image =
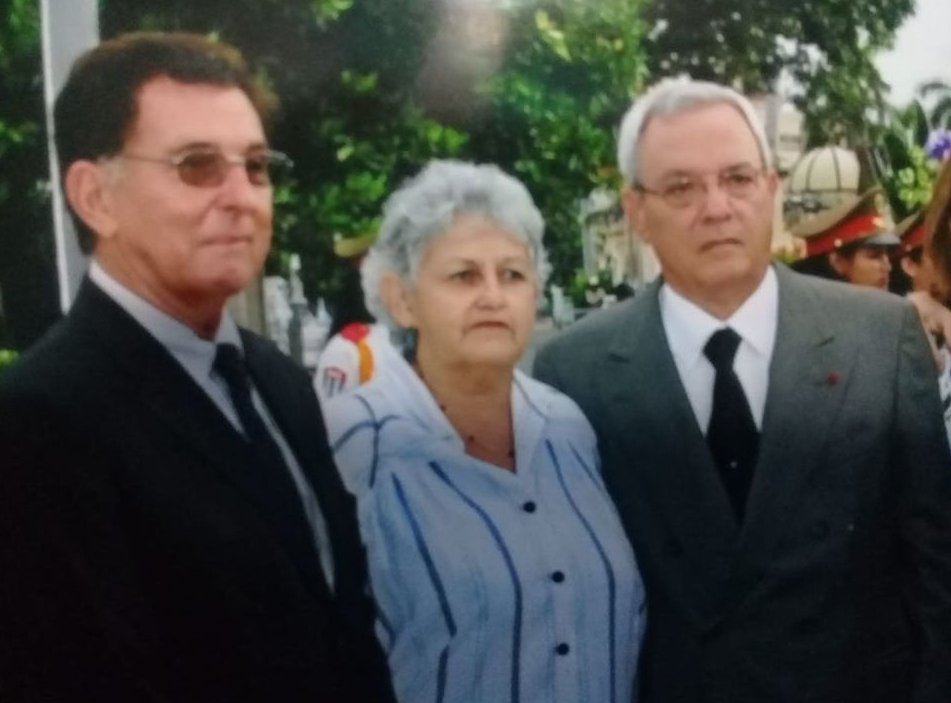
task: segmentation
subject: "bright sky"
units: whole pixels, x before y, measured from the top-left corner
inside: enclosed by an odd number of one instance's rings
[[[883,79],[892,86],[892,103],[899,106],[906,104],[914,96],[917,85],[930,80],[939,79],[951,84],[951,0],[916,0],[916,11],[898,31],[894,49],[879,56],[877,63]]]

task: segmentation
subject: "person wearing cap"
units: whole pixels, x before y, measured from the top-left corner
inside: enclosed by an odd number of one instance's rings
[[[801,222],[792,230],[793,235],[805,239],[807,256],[792,266],[799,272],[845,281],[857,285],[888,290],[891,268],[890,253],[902,243],[894,231],[884,203],[883,195],[880,189],[874,188]]]
[[[907,278],[907,288],[902,293],[919,292],[930,296],[939,303],[947,304],[949,298],[943,290],[933,257],[926,252],[925,243],[926,239],[925,210],[918,210],[900,223],[895,230],[902,242],[900,264],[901,271]]]
[[[893,291],[900,294],[924,295],[941,305],[941,295],[937,275],[932,258],[924,248],[925,241],[924,210],[919,210],[900,222],[895,231],[902,240],[902,251],[900,260],[901,284],[903,288],[896,290],[893,285]],[[942,334],[934,335],[934,349],[939,362],[939,373],[938,380],[945,424],[951,442],[951,353]]]
[[[314,376],[314,386],[320,400],[324,402],[337,395],[354,389],[372,379],[388,354],[396,353],[390,341],[390,334],[387,326],[377,322],[367,308],[361,284],[360,265],[377,236],[375,232],[355,237],[335,236],[334,254],[346,263],[341,290],[333,305],[329,340],[321,353]]]

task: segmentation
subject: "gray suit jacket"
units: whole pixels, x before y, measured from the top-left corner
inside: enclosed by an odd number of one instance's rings
[[[943,429],[934,369],[922,328],[911,306],[895,297],[800,275],[778,266],[779,319],[756,471],[743,525],[737,523],[667,346],[658,304],[659,281],[633,300],[579,322],[537,354],[536,377],[568,393],[581,407],[597,431],[605,478],[636,551],[648,590],[648,640],[642,665],[643,701],[730,703],[951,701],[951,455]]]

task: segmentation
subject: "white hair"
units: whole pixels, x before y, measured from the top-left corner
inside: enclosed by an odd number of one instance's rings
[[[683,75],[682,77],[664,79],[650,87],[645,93],[634,101],[622,119],[619,132],[617,157],[619,169],[626,184],[631,185],[638,183],[638,157],[641,137],[650,119],[655,116],[678,114],[697,107],[716,104],[726,104],[735,107],[748,124],[758,144],[763,166],[767,168],[771,167],[772,157],[765,131],[750,101],[740,93],[728,87],[705,81],[697,81]]]
[[[458,217],[465,214],[478,214],[503,227],[527,245],[536,271],[540,297],[549,271],[547,257],[543,244],[544,221],[525,186],[519,181],[493,165],[477,164],[453,160],[433,160],[428,163],[420,173],[406,182],[384,204],[384,216],[379,235],[361,266],[362,284],[367,308],[374,317],[395,331],[401,330],[381,300],[380,286],[383,275],[388,272],[396,273],[406,285],[413,285],[426,246],[435,238],[444,234]]]

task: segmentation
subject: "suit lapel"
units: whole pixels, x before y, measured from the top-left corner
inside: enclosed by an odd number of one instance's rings
[[[324,435],[324,430],[315,398],[302,393],[302,377],[296,374],[289,376],[285,370],[278,368],[268,361],[268,353],[262,349],[260,341],[242,330],[242,341],[245,351],[246,362],[255,386],[297,460],[298,464],[314,491],[323,513],[327,515],[327,508],[323,504],[322,481],[317,469],[327,462],[327,458],[320,455],[321,439]]]
[[[125,388],[130,395],[134,395],[153,412],[156,421],[168,427],[193,451],[201,456],[203,465],[212,466],[228,480],[241,484],[240,475],[229,468],[235,464],[244,466],[247,461],[241,438],[215,405],[171,355],[154,337],[96,286],[86,281],[81,288],[70,314],[90,330],[96,343],[100,345],[125,375]]]
[[[336,581],[341,587],[345,587],[341,580],[348,561],[347,550],[359,542],[351,516],[353,509],[353,498],[345,491],[330,452],[316,395],[310,390],[303,373],[284,363],[273,364],[274,355],[280,353],[263,344],[260,339],[241,330],[247,365],[255,386],[295,457],[299,468],[310,485],[327,529]]]
[[[619,470],[632,473],[638,480],[628,488],[653,502],[651,512],[667,531],[664,542],[675,551],[681,552],[697,574],[690,584],[682,584],[687,598],[696,606],[701,617],[708,616],[717,601],[719,589],[728,576],[730,560],[722,557],[733,553],[739,528],[671,355],[661,320],[658,297],[659,280],[633,303],[628,323],[618,333],[607,354],[604,374],[599,375],[602,384],[601,393],[611,402],[607,417],[616,423],[605,435],[620,438],[617,456],[626,460]]]
[[[164,347],[144,328],[96,286],[84,281],[70,315],[92,332],[93,342],[102,346],[125,376],[125,390],[149,410],[154,422],[167,428],[173,437],[178,437],[178,447],[185,448],[196,457],[189,470],[208,471],[214,475],[215,479],[236,489],[247,503],[272,530],[277,541],[281,541],[282,532],[273,515],[260,504],[254,472],[261,470],[251,459],[247,444],[214,403]]]
[[[771,364],[759,456],[738,547],[738,557],[730,590],[738,602],[757,581],[776,543],[789,523],[787,516],[808,488],[810,475],[821,465],[829,430],[842,403],[855,358],[836,336],[834,326],[811,287],[796,274],[776,266],[779,288],[779,312],[776,343]]]

